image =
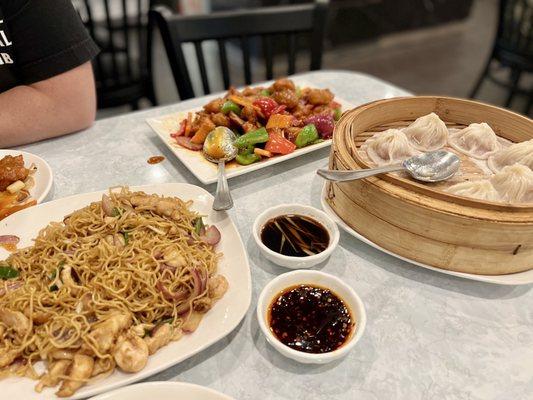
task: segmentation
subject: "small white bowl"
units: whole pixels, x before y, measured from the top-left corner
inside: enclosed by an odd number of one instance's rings
[[[272,207],[266,210],[257,217],[254,223],[253,230],[253,236],[263,255],[272,262],[283,267],[294,269],[299,269],[310,268],[326,260],[331,254],[337,246],[339,241],[339,231],[335,222],[324,212],[313,207],[299,204],[284,204]],[[293,214],[307,216],[312,218],[323,225],[329,233],[330,241],[328,247],[321,253],[305,257],[299,257],[287,256],[276,252],[270,249],[261,242],[261,230],[266,223],[273,218],[288,214]]]
[[[360,298],[351,287],[333,275],[318,271],[298,270],[280,275],[268,283],[262,291],[258,299],[257,312],[258,323],[268,342],[283,355],[299,362],[309,364],[325,364],[344,357],[354,347],[361,337],[364,331],[366,323],[366,314],[364,306]],[[329,289],[341,298],[349,309],[355,321],[355,330],[343,346],[331,352],[316,354],[301,352],[293,349],[280,342],[271,330],[268,324],[268,317],[269,307],[273,300],[283,291],[292,286],[302,284],[314,285]]]

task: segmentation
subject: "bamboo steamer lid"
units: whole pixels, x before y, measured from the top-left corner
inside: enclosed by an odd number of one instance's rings
[[[328,203],[343,220],[356,231],[381,247],[404,257],[435,267],[468,273],[493,275],[515,273],[533,268],[533,204],[512,205],[467,198],[444,192],[441,188],[418,182],[393,173],[351,182],[328,183]],[[526,141],[533,138],[533,120],[504,109],[473,101],[446,97],[421,96],[382,100],[367,104],[345,113],[335,128],[329,163],[331,169],[344,170],[364,169],[370,167],[359,147],[376,132],[392,128],[405,127],[419,117],[434,112],[451,128],[462,128],[474,122],[487,122],[499,136],[514,142]]]

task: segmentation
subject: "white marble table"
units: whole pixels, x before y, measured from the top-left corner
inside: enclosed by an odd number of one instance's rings
[[[236,206],[230,213],[240,230],[250,256],[253,282],[253,302],[247,316],[230,336],[198,355],[149,379],[185,381],[211,387],[238,399],[300,399],[445,400],[533,399],[533,293],[530,286],[500,286],[465,280],[422,269],[384,254],[341,232],[340,246],[320,269],[341,277],[357,291],[366,305],[368,320],[365,334],[354,350],[342,361],[320,366],[302,365],[285,358],[270,347],[259,330],[255,316],[255,304],[262,287],[275,276],[286,271],[262,259],[250,235],[254,218],[264,207],[286,202],[297,202],[320,207],[321,180],[315,174],[315,170],[327,164],[328,153],[326,149],[230,180]],[[136,185],[163,182],[179,182],[200,183],[173,156],[144,122],[145,118],[157,116],[200,105],[201,101],[190,101],[99,121],[88,131],[20,148],[41,156],[49,162],[56,174],[52,199],[118,185]],[[339,71],[324,71],[304,74],[306,80],[318,86],[329,87],[338,95],[356,105],[380,98],[408,94],[394,86],[364,75]],[[148,165],[149,156],[164,154],[167,160],[157,165]],[[207,186],[212,193],[215,186]]]

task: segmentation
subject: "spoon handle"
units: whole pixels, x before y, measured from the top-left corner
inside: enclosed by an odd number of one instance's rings
[[[372,176],[385,173],[398,171],[405,170],[404,166],[400,164],[396,164],[394,165],[390,165],[377,168],[368,169],[352,171],[344,170],[331,170],[321,169],[317,170],[317,174],[322,177],[328,180],[340,182],[344,181],[348,181],[360,179]]]
[[[225,171],[225,161],[218,161],[218,179],[216,192],[215,197],[213,204],[213,208],[215,211],[228,210],[233,207],[233,202],[227,181]]]

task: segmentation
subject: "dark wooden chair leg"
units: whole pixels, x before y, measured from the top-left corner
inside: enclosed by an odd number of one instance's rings
[[[529,92],[527,105],[526,106],[524,112],[525,115],[529,115],[532,113],[533,101],[533,87],[530,92]]]
[[[486,78],[488,75],[492,61],[492,53],[482,71],[482,72],[475,85],[471,91],[469,97],[471,98],[475,98],[483,82]]]
[[[511,85],[508,96],[505,103],[505,107],[510,107],[513,99],[516,94],[518,87],[518,86],[522,71],[521,71],[517,69],[513,69],[512,71],[511,69]]]

